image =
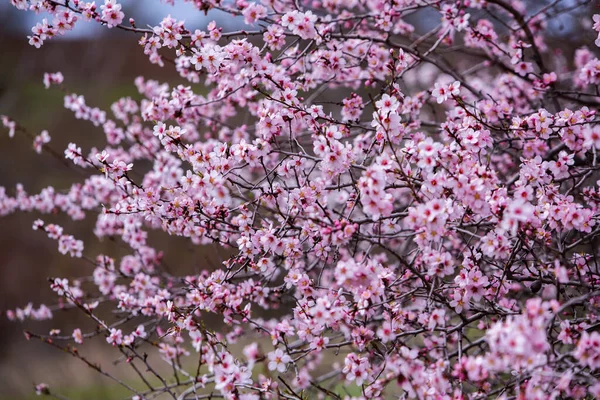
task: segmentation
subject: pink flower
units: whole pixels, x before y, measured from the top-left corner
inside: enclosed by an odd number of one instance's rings
[[[116,0],[105,0],[105,4],[101,6],[102,12],[102,18],[106,23],[108,28],[112,28],[118,25],[122,22],[124,18],[124,14],[121,10],[121,5],[116,2]]]
[[[313,39],[316,35],[315,23],[317,20],[317,16],[310,11],[307,11],[303,13],[299,11],[292,11],[283,15],[280,22],[282,26],[288,28],[292,33],[297,35],[304,39]]]
[[[45,130],[41,132],[41,134],[35,137],[34,140],[33,146],[35,151],[39,154],[41,154],[43,145],[49,143],[51,139],[50,136],[46,130]]]
[[[73,331],[72,336],[75,342],[79,344],[82,344],[83,342],[83,335],[80,329],[78,328]]]
[[[46,395],[50,394],[49,386],[48,385],[44,383],[40,383],[40,384],[35,385],[35,391],[37,395]]]
[[[110,344],[114,346],[119,346],[121,345],[123,341],[123,337],[122,332],[120,329],[111,328],[108,336],[105,340]]]
[[[284,351],[280,349],[276,349],[275,351],[269,353],[268,356],[269,362],[268,367],[270,371],[277,371],[281,373],[285,371],[287,367],[287,364],[291,362],[291,357],[283,352]]]
[[[444,85],[443,85],[436,81],[432,94],[436,99],[437,103],[440,104],[447,100],[450,94],[448,88]]]
[[[244,22],[247,24],[254,24],[258,20],[264,18],[267,14],[267,8],[259,4],[251,3],[243,10]]]
[[[597,331],[590,334],[586,331],[584,331],[581,336],[574,353],[575,358],[579,361],[581,365],[590,367],[592,371],[600,368],[600,335]]]
[[[61,72],[58,72],[54,73],[44,73],[43,83],[44,83],[45,88],[49,88],[52,84],[59,85],[64,82],[64,77],[62,73]]]

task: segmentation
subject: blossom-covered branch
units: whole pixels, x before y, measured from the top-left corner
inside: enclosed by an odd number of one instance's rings
[[[191,399],[414,398],[423,399],[600,397],[599,271],[598,260],[599,220],[600,80],[599,39],[560,57],[548,29],[549,19],[593,3],[556,0],[532,14],[520,0],[268,1],[192,1],[200,14],[218,10],[243,19],[245,28],[226,32],[213,20],[204,31],[168,16],[156,26],[141,29],[115,0],[99,5],[77,0],[10,0],[19,9],[52,14],[34,27],[28,41],[36,47],[86,21],[125,31],[122,37],[137,40],[151,63],[173,69],[190,84],[174,86],[141,77],[134,80],[142,101],[121,97],[105,112],[69,90],[68,78],[57,72],[44,76],[45,87],[59,85],[66,92],[64,104],[77,118],[89,121],[106,139],[106,148],[83,149],[71,142],[63,156],[86,174],[69,188],[50,188],[31,196],[24,187],[0,188],[0,216],[18,212],[63,213],[75,220],[96,217],[95,236],[120,238],[130,253],[122,257],[87,253],[83,242],[63,233],[62,226],[37,219],[33,226],[58,242],[59,250],[92,266],[90,276],[51,278],[60,306],[85,313],[93,323],[66,335],[26,333],[66,352],[129,390],[133,399]],[[231,251],[233,256],[197,275],[175,276],[164,266],[162,250],[147,243],[151,230],[184,237],[193,245],[215,244]],[[79,353],[75,347],[98,335],[131,365],[142,387],[110,374]],[[28,136],[37,151],[56,156],[47,131],[35,137],[18,121],[2,117],[11,137]],[[11,319],[50,319],[56,306],[29,306],[7,312]],[[426,11],[436,14],[437,27],[422,33],[408,21]],[[152,350],[160,355],[169,372],[146,357]],[[220,315],[223,326],[206,326],[206,315]],[[600,16],[587,20],[596,35],[600,32]],[[51,387],[40,385],[37,393],[54,395]]]

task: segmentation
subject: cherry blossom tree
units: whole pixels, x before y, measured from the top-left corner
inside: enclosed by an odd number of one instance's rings
[[[86,314],[92,322],[69,333],[26,333],[66,352],[130,391],[130,399],[203,399],[415,398],[419,399],[514,398],[600,398],[600,358],[599,179],[600,121],[596,115],[600,104],[599,15],[589,14],[580,26],[586,46],[560,52],[548,29],[549,21],[593,1],[553,1],[531,13],[520,0],[393,0],[259,1],[193,0],[198,13],[218,11],[243,19],[244,29],[225,31],[214,20],[203,30],[167,16],[156,27],[139,24],[114,0],[98,4],[77,0],[10,0],[17,9],[50,14],[32,28],[29,43],[36,47],[87,22],[123,32],[123,39],[137,40],[150,63],[173,69],[190,84],[175,86],[140,77],[134,82],[143,100],[117,99],[107,111],[69,90],[68,79],[58,72],[44,74],[43,83],[50,90],[65,90],[64,106],[106,136],[106,147],[86,149],[72,142],[63,153],[73,168],[84,170],[82,181],[28,195],[25,187],[0,188],[0,213],[33,212],[49,215],[33,222],[33,229],[57,242],[59,252],[87,264],[88,276],[52,277],[50,287],[58,295],[57,305],[31,305],[6,312],[10,319],[49,320],[57,306]],[[163,266],[163,251],[148,244],[150,231],[184,237],[195,246],[214,244],[230,250],[234,256],[194,276],[174,276]],[[91,254],[82,242],[51,220],[57,212],[76,220],[96,218],[94,234],[99,238],[115,237],[127,246],[129,255]],[[105,337],[106,347],[127,361],[140,379],[137,383],[109,373],[78,349],[95,336]],[[50,132],[35,134],[7,115],[2,120],[12,138],[32,140],[35,151],[63,158],[62,149],[53,149]],[[410,23],[424,11],[435,14],[436,27],[423,34]],[[204,320],[210,313],[221,317],[223,326],[208,326]],[[37,393],[62,398],[54,389],[40,383]],[[150,352],[159,354],[162,365],[145,357]]]

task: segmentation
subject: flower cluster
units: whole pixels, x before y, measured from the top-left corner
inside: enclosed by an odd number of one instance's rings
[[[176,85],[138,77],[134,82],[140,96],[119,98],[105,111],[69,89],[59,72],[44,75],[44,86],[61,85],[65,107],[96,129],[107,145],[88,149],[76,142],[56,151],[46,130],[35,136],[20,122],[1,117],[10,137],[29,137],[37,152],[64,155],[70,168],[86,168],[82,180],[28,194],[24,185],[0,189],[0,216],[23,211],[44,214],[33,226],[58,242],[58,250],[92,266],[83,277],[52,277],[49,285],[58,298],[56,305],[22,306],[6,312],[10,320],[51,319],[53,309],[80,310],[90,320],[67,335],[28,333],[93,366],[71,344],[84,345],[95,335],[137,372],[148,387],[121,382],[136,400],[166,395],[179,400],[216,396],[227,399],[324,398],[348,399],[591,398],[600,396],[599,271],[600,170],[599,61],[589,43],[567,59],[554,40],[548,20],[573,8],[560,0],[530,14],[522,1],[405,0],[401,1],[190,1],[199,13],[219,11],[245,22],[244,29],[228,31],[214,20],[201,29],[169,16],[148,29],[125,23],[120,3],[108,0],[97,8],[96,3],[12,0],[16,8],[52,15],[35,26],[29,43],[37,47],[82,20],[116,29],[125,37],[135,37],[150,62],[173,70],[180,78]],[[172,235],[194,247],[218,246],[224,260],[199,266],[195,257],[188,258],[190,275],[182,276],[164,264]],[[63,232],[61,216],[77,221],[94,217],[94,236],[119,241],[125,250],[115,255],[95,253],[95,248]],[[425,34],[408,15],[437,15],[439,26]],[[54,395],[46,385],[39,384],[37,393]],[[600,31],[598,15],[592,29]]]

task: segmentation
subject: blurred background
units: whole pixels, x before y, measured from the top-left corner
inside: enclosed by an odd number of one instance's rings
[[[110,105],[120,97],[140,98],[132,81],[140,75],[172,84],[186,83],[169,67],[161,68],[149,63],[137,41],[137,35],[103,29],[94,23],[79,22],[72,34],[48,41],[39,50],[27,44],[27,37],[32,26],[45,16],[14,9],[6,0],[0,6],[0,115],[8,115],[36,135],[46,128],[52,138],[50,146],[61,154],[69,142],[75,142],[87,152],[93,146],[100,146],[105,143],[103,131],[87,122],[75,119],[72,112],[63,108],[63,92],[55,88],[45,90],[42,81],[43,73],[61,71],[65,77],[65,85],[72,92],[84,95],[89,105],[110,111]],[[36,217],[62,225],[66,232],[85,242],[86,254],[125,255],[126,251],[120,244],[109,241],[99,241],[92,232],[96,217],[90,213],[84,221],[74,222],[62,216],[17,213],[0,219],[0,311],[22,307],[31,301],[36,308],[41,302],[50,305],[56,300],[46,278],[60,276],[76,277],[89,275],[92,271],[87,263],[57,253],[57,242],[49,239],[46,235],[32,230],[32,224]],[[80,312],[58,312],[51,322],[9,322],[3,314],[0,318],[0,400],[38,398],[33,393],[33,384],[43,382],[72,399],[118,399],[127,396],[117,386],[74,358],[42,343],[24,340],[23,329],[47,334],[50,329],[59,328],[68,336],[75,327],[94,328]],[[0,128],[0,184],[13,196],[16,183],[22,183],[29,194],[34,194],[51,185],[58,190],[68,189],[72,183],[83,180],[79,172],[44,152],[39,155],[33,151],[31,139],[17,133],[11,140],[4,128]],[[155,25],[168,13],[177,19],[185,19],[191,26],[202,28],[214,18],[222,25],[236,24],[235,19],[214,13],[205,16],[186,3],[172,6],[154,2],[152,8],[139,6],[143,2],[123,1],[126,16],[135,16],[138,26]],[[223,257],[214,249],[194,249],[186,241],[166,236],[156,238],[167,255],[166,262],[180,273],[190,273],[219,263]],[[109,370],[119,368],[112,363],[119,357],[98,340],[82,345],[82,353]]]
[[[45,90],[42,83],[43,73],[61,71],[65,77],[65,84],[71,92],[85,95],[88,105],[107,110],[119,97],[128,96],[139,100],[133,81],[139,75],[176,85],[185,82],[169,67],[161,68],[149,63],[134,34],[104,29],[93,23],[79,22],[74,32],[66,36],[47,41],[40,50],[28,45],[26,37],[31,27],[45,16],[17,10],[4,0],[0,5],[0,115],[8,115],[36,135],[46,128],[52,138],[50,145],[61,154],[69,142],[74,141],[85,150],[104,144],[104,133],[89,123],[75,119],[71,111],[63,109],[63,93],[56,89]],[[57,312],[55,320],[50,323],[32,322],[10,322],[2,315],[0,319],[0,400],[23,400],[32,398],[33,383],[45,382],[73,399],[116,399],[126,396],[109,382],[74,358],[44,344],[26,341],[22,333],[24,329],[46,334],[51,328],[60,328],[63,334],[70,335],[73,328],[85,322],[77,312],[65,313]],[[22,307],[31,301],[36,307],[41,303],[51,304],[54,298],[46,278],[58,276],[83,276],[91,274],[88,264],[57,253],[55,242],[42,233],[32,231],[32,223],[40,215],[19,213],[0,218],[0,311]],[[23,183],[27,192],[33,195],[49,185],[63,190],[82,178],[78,172],[46,154],[39,155],[33,151],[31,139],[18,134],[10,140],[5,129],[0,128],[0,184],[13,196],[16,183]],[[186,21],[187,29],[205,28],[208,22],[214,20],[226,30],[242,24],[239,19],[213,11],[206,16],[188,4],[178,3],[172,6],[158,2],[128,0],[123,2],[126,18],[133,15],[138,26],[155,25],[167,14]],[[586,1],[585,6],[572,8],[581,2],[574,0],[563,0],[561,5],[572,10],[548,21],[554,47],[572,51],[584,41],[593,44],[594,34],[583,29],[591,27],[591,16],[600,11],[598,1]],[[168,264],[182,273],[191,273],[211,265],[218,265],[224,257],[223,251],[213,248],[195,248],[183,240],[165,236],[152,238],[160,243]],[[59,216],[40,216],[46,221],[61,224],[67,232],[84,241],[87,254],[108,254],[115,257],[126,252],[118,243],[97,240],[92,232],[95,216],[89,215],[85,221],[74,222]],[[120,367],[113,365],[116,356],[101,351],[107,347],[93,341],[85,346],[85,353],[108,369]],[[435,13],[423,13],[413,16],[411,21],[424,33],[435,26],[440,19]],[[533,13],[551,1],[532,0],[527,3]]]

